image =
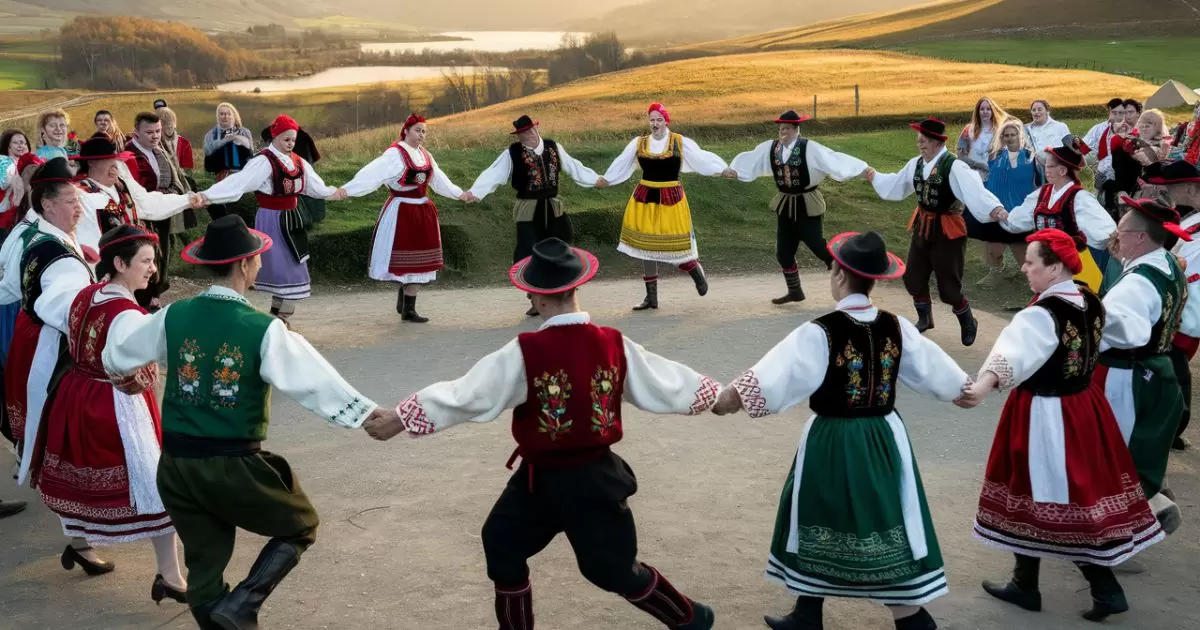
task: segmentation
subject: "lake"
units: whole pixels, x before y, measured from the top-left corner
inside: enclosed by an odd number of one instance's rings
[[[465,32],[446,32],[441,34],[448,36],[465,38],[467,40],[430,42],[392,43],[364,43],[361,48],[365,52],[420,52],[427,49],[439,52],[452,51],[458,49],[487,52],[507,52],[522,49],[549,50],[558,48],[564,35],[570,34],[582,38],[587,33],[570,33],[551,31],[531,31],[527,32],[513,31],[469,31]]]
[[[439,78],[445,73],[470,73],[480,68],[469,66],[456,67],[396,66],[365,66],[363,67],[344,67],[328,69],[308,76],[282,79],[266,79],[237,81],[219,85],[217,90],[228,92],[252,92],[257,88],[262,92],[281,92],[318,89],[353,85]],[[491,70],[502,70],[497,67]]]

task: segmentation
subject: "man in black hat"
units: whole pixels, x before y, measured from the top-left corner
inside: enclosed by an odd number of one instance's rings
[[[913,299],[918,316],[917,328],[921,333],[934,327],[929,285],[930,277],[936,278],[940,299],[953,308],[961,329],[961,341],[966,347],[974,344],[978,325],[962,289],[966,242],[966,225],[962,212],[969,211],[983,224],[1005,219],[1007,215],[1001,202],[986,188],[978,175],[965,163],[946,150],[945,122],[931,118],[909,126],[917,132],[917,145],[920,155],[910,160],[898,174],[880,174],[869,168],[864,175],[883,200],[900,201],[916,193],[918,200],[909,227],[912,233],[904,278],[905,287]]]
[[[802,289],[796,258],[798,247],[801,242],[830,269],[833,260],[827,249],[823,231],[823,217],[827,205],[818,186],[827,176],[839,181],[846,181],[862,174],[869,168],[865,162],[846,154],[835,152],[812,140],[800,137],[800,124],[812,118],[789,109],[774,121],[778,128],[778,139],[765,141],[751,151],[739,154],[729,163],[740,181],[749,182],[764,176],[772,176],[778,192],[770,202],[769,208],[777,214],[777,232],[776,255],[787,285],[787,294],[771,301],[775,304],[804,301],[805,297]]]
[[[152,109],[157,110],[161,108],[167,108],[167,102],[163,99],[157,99],[153,102]]]
[[[352,387],[302,336],[288,330],[283,321],[257,310],[242,297],[253,284],[261,266],[260,255],[273,245],[268,235],[249,229],[238,215],[227,215],[210,223],[204,237],[187,246],[181,254],[185,261],[206,267],[217,277],[213,285],[196,297],[172,303],[152,316],[128,311],[112,322],[103,354],[105,369],[115,376],[125,376],[152,362],[165,363],[169,374],[162,407],[163,450],[158,469],[159,493],[183,544],[188,572],[188,604],[201,629],[257,629],[257,614],[264,601],[297,564],[301,554],[314,543],[319,517],[285,458],[260,449],[266,438],[272,389],[278,389],[333,425],[357,429],[377,407]],[[246,578],[231,593],[222,573],[231,557],[238,528],[270,538]]]
[[[500,630],[533,630],[534,622],[528,560],[542,550],[561,532],[568,536],[583,576],[602,589],[620,595],[673,630],[707,630],[714,626],[713,610],[682,595],[658,570],[637,560],[637,534],[628,500],[638,489],[632,470],[610,447],[622,438],[622,401],[656,414],[698,414],[708,409],[715,399],[718,383],[682,365],[651,353],[614,329],[595,325],[580,308],[576,290],[595,275],[598,265],[595,256],[553,237],[534,245],[532,255],[517,262],[509,272],[511,283],[531,296],[545,322],[538,331],[525,333],[483,359],[459,380],[436,383],[404,399],[395,411],[367,422],[368,433],[383,441],[406,431],[415,436],[427,435],[469,421],[490,421],[513,407],[513,433],[518,444],[508,467],[519,457],[523,460],[489,515],[482,532],[488,575],[495,585],[495,608]]]
[[[573,231],[570,219],[565,213],[558,195],[561,174],[566,174],[578,185],[585,188],[602,188],[606,185],[597,173],[569,155],[564,146],[554,140],[541,138],[538,124],[525,114],[513,122],[514,129],[509,135],[516,135],[518,141],[511,144],[476,180],[468,192],[468,203],[481,201],[503,184],[509,183],[517,193],[512,217],[516,225],[516,243],[513,256],[514,262],[530,256],[534,244],[551,237],[558,238],[569,243],[573,240]],[[534,316],[538,315],[536,308],[531,306],[526,315]]]

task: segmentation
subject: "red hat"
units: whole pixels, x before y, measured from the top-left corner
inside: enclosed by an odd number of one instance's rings
[[[31,166],[35,167],[40,166],[45,163],[45,160],[36,155],[33,151],[30,151],[18,158],[16,165],[18,173],[22,173],[27,168]]]
[[[910,128],[929,138],[944,142],[948,139],[945,133],[946,127],[945,123],[935,118],[928,118],[918,123],[909,123]]]
[[[1062,230],[1051,228],[1047,228],[1035,232],[1027,237],[1026,241],[1030,243],[1037,242],[1045,243],[1063,262],[1068,269],[1074,274],[1080,273],[1083,268],[1083,263],[1079,255],[1080,246],[1085,246],[1080,240],[1072,237]]]
[[[296,120],[289,116],[281,114],[274,120],[269,129],[272,139],[288,131],[299,131],[300,127]]]
[[[667,124],[670,124],[671,119],[669,113],[663,104],[655,102],[648,107],[647,114],[655,112],[661,114]]]
[[[401,140],[405,138],[408,130],[417,124],[426,122],[426,119],[414,113],[411,113],[404,123],[401,130],[400,135]]]
[[[1152,220],[1161,224],[1167,231],[1181,239],[1189,242],[1193,240],[1192,236],[1179,225],[1181,218],[1177,210],[1173,207],[1164,204],[1160,201],[1147,198],[1134,199],[1126,195],[1121,195],[1120,202],[1139,212]]]

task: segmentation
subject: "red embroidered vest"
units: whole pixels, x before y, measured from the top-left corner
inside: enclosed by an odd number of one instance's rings
[[[272,191],[269,195],[256,191],[255,195],[259,207],[278,211],[294,210],[298,205],[298,197],[304,189],[303,159],[294,153],[289,156],[293,164],[293,169],[288,170],[279,158],[268,148],[263,150],[259,154],[267,159],[272,168],[271,183]]]
[[[518,454],[531,465],[562,468],[586,464],[604,455],[611,445],[622,439],[621,404],[627,368],[622,335],[619,330],[590,324],[559,325],[519,335],[518,340],[524,358],[528,391],[526,402],[513,409],[512,433],[518,444],[514,459]]]
[[[397,142],[392,145],[399,153],[405,165],[405,172],[402,178],[393,183],[396,187],[416,186],[410,190],[391,190],[391,196],[414,199],[419,199],[427,196],[428,185],[433,172],[433,161],[429,153],[422,147],[418,148],[425,160],[425,166],[417,166],[408,151]]]
[[[1080,234],[1074,211],[1074,200],[1077,194],[1084,189],[1077,184],[1071,186],[1059,199],[1055,204],[1051,205],[1049,201],[1053,192],[1053,186],[1048,184],[1042,187],[1038,203],[1034,211],[1034,230],[1053,228],[1059,229],[1073,237]]]
[[[124,225],[141,225],[137,213],[136,206],[126,184],[123,180],[118,179],[114,187],[118,194],[119,202],[114,200],[94,181],[89,178],[78,182],[78,186],[85,192],[91,194],[104,194],[108,200],[107,204],[96,212],[101,235],[114,228]]]

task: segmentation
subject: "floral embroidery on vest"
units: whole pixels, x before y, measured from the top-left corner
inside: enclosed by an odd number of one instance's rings
[[[548,372],[539,377],[534,379],[534,385],[538,390],[538,398],[541,403],[541,416],[539,420],[539,432],[548,434],[551,441],[555,441],[560,434],[568,432],[573,424],[571,419],[564,419],[567,409],[566,404],[570,396],[571,386],[564,370],[560,370],[552,376]]]
[[[895,367],[900,354],[899,350],[895,345],[892,339],[887,339],[884,347],[879,357],[880,361],[881,371],[880,378],[875,392],[880,404],[886,404],[889,400],[892,393],[892,371]]]
[[[1182,316],[1182,308],[1177,313],[1175,310],[1175,300],[1173,295],[1169,292],[1164,292],[1162,298],[1162,319],[1166,322],[1169,315],[1174,317],[1174,327],[1168,326],[1163,326],[1161,335],[1157,342],[1157,351],[1161,354],[1166,353],[1171,347],[1173,342],[1174,332],[1172,328],[1177,329]],[[1154,344],[1154,339],[1150,341]]]
[[[198,342],[194,339],[186,339],[182,345],[179,355],[183,363],[177,369],[177,374],[180,398],[186,402],[194,404],[198,402],[200,398],[199,388],[200,384],[200,378],[197,363],[204,355],[200,353]]]
[[[1080,375],[1083,368],[1083,358],[1080,352],[1083,346],[1083,341],[1080,337],[1079,331],[1071,322],[1067,322],[1061,339],[1062,343],[1067,350],[1067,354],[1064,363],[1064,376],[1069,378]]]
[[[1099,353],[1097,350],[1102,339],[1104,321],[1104,317],[1097,317],[1093,319],[1092,344],[1093,350],[1090,354],[1088,370],[1093,372],[1099,359]]]
[[[229,408],[237,408],[239,384],[241,376],[239,371],[244,365],[243,356],[238,346],[230,347],[228,343],[223,343],[216,356],[217,368],[212,375],[213,379],[212,392],[215,406]]]
[[[598,432],[601,437],[607,437],[609,432],[616,424],[615,411],[611,406],[614,383],[617,379],[617,368],[614,366],[609,369],[597,368],[596,374],[591,381],[592,419],[592,431]]]
[[[104,328],[105,323],[107,318],[105,313],[101,313],[87,326],[82,350],[80,354],[84,361],[90,363],[95,363],[97,348],[101,332]]]
[[[862,355],[856,351],[852,344],[848,342],[843,351],[836,359],[836,366],[845,367],[848,372],[846,390],[851,405],[859,404],[868,392],[868,388],[864,388],[861,371],[864,365]]]

